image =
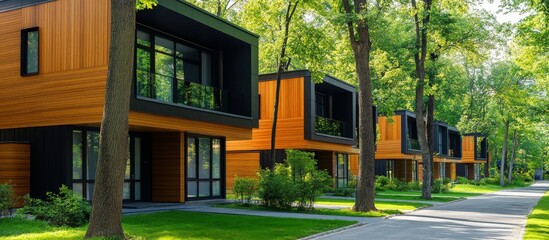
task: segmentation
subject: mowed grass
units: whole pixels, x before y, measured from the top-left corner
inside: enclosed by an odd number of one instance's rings
[[[518,185],[520,184],[508,185],[502,187],[498,185],[492,185],[490,184],[478,186],[467,184],[455,184],[453,188],[451,188],[449,192],[445,193],[432,193],[432,198],[427,201],[447,202],[456,200],[468,197],[478,196],[484,194],[502,190],[511,189],[530,185]],[[376,193],[376,198],[385,199],[389,199],[426,201],[426,199],[421,198],[421,191],[397,191],[387,190],[385,191],[380,191]]]
[[[235,204],[225,204],[217,205],[216,207],[226,208],[243,209],[248,210],[271,211],[281,212],[298,213],[308,214],[327,215],[341,216],[360,217],[384,217],[389,215],[400,214],[402,213],[402,211],[394,208],[392,209],[379,209],[379,211],[361,212],[356,212],[351,210],[352,204],[348,208],[336,209],[317,208],[307,211],[298,210],[297,208],[283,209],[275,209],[262,206],[258,205],[254,205],[244,206],[239,204],[233,203]],[[346,205],[340,204],[344,206]]]
[[[544,240],[549,239],[549,192],[546,192],[542,198],[539,201],[536,206],[533,210],[528,217],[527,222],[524,238],[529,240],[531,239],[538,240],[536,239]]]
[[[205,240],[210,239],[295,239],[341,227],[354,224],[354,221],[326,220],[302,219],[275,218],[252,216],[230,215],[172,211],[166,212],[125,216],[123,220],[123,227],[129,239],[160,239],[164,240],[181,239]],[[0,239],[12,240],[19,239],[35,239],[39,240],[50,239],[82,239],[86,231],[86,227],[75,228],[53,227],[44,222],[27,220],[19,218],[11,218],[7,219],[0,219]]]
[[[403,202],[381,201],[375,201],[375,205],[377,209],[382,210],[394,210],[405,211],[414,210],[421,207],[427,207],[432,205],[430,204],[414,202]],[[323,198],[318,198],[316,202],[317,204],[326,205],[343,206],[347,206],[352,207],[355,201],[350,199],[345,199]]]

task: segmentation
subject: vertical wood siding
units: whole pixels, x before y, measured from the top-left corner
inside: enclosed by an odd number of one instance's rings
[[[0,143],[0,184],[5,183],[9,183],[14,185],[15,194],[20,197],[30,193],[30,144]],[[23,204],[22,198],[17,202],[17,207],[21,207]]]

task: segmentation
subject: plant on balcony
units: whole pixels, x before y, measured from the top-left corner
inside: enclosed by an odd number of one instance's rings
[[[316,120],[315,131],[318,133],[330,135],[335,136],[341,136],[342,134],[342,123],[338,121],[318,116],[317,115]]]

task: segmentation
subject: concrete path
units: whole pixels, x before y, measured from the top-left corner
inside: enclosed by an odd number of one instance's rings
[[[408,240],[445,239],[522,239],[527,215],[549,188],[549,181],[540,181],[529,187],[502,191],[470,198],[466,200],[419,210],[412,213],[393,217],[387,220],[350,229],[318,237],[312,239],[336,239],[340,240],[351,239],[404,239]]]
[[[198,206],[196,207],[190,207],[178,209],[178,210],[185,211],[201,212],[212,213],[229,214],[242,215],[261,216],[270,217],[289,218],[310,219],[342,220],[353,221],[360,223],[369,223],[380,222],[385,218],[377,217],[371,217],[373,218],[365,217],[337,216],[329,215],[306,214],[302,213],[294,213],[271,211],[238,209],[226,208],[219,208],[208,206]]]
[[[376,201],[398,202],[420,203],[429,204],[433,206],[443,205],[449,203],[447,202],[425,201],[421,200],[413,200],[393,199],[389,199],[379,198],[375,198]],[[349,197],[329,196],[322,196],[322,198],[333,199],[341,199],[350,200],[354,201],[356,199],[353,197]]]

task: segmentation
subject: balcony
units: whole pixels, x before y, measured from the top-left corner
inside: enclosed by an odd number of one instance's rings
[[[315,128],[315,132],[318,133],[323,134],[340,137],[344,136],[347,125],[346,123],[338,120],[322,117],[320,116],[316,116]]]
[[[408,150],[419,150],[417,151],[421,150],[419,142],[417,139],[407,138],[407,144]]]
[[[140,97],[162,102],[211,110],[224,112],[228,112],[227,106],[230,98],[230,92],[210,86],[203,85],[196,83],[158,74],[153,74],[147,71],[137,70],[137,95]]]

